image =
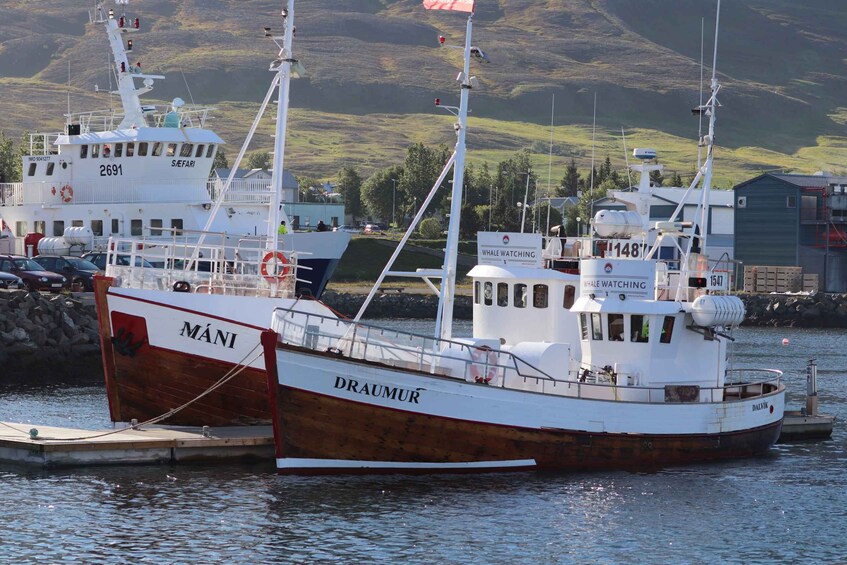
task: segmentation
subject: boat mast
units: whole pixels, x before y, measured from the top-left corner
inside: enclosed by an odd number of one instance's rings
[[[116,19],[114,9],[105,10],[102,3],[97,4],[96,19],[92,22],[105,24],[113,56],[118,85],[118,90],[110,94],[119,94],[124,112],[124,116],[117,129],[124,129],[144,127],[146,123],[141,103],[140,96],[152,90],[154,80],[165,79],[163,75],[150,75],[142,73],[140,66],[134,66],[130,63],[124,43],[124,34],[136,33],[139,28],[139,21],[137,17],[131,22],[124,12],[124,6],[128,5],[128,0],[115,0],[115,4],[121,7],[121,15]],[[136,88],[135,79],[143,79],[143,88]]]
[[[460,104],[455,126],[457,137],[455,152],[451,203],[446,245],[439,299],[435,335],[443,339],[450,339],[452,335],[453,309],[455,298],[455,286],[464,174],[467,118],[469,94],[473,83],[470,73],[470,62],[473,12],[468,15],[466,31],[463,72],[460,76],[461,83]]]

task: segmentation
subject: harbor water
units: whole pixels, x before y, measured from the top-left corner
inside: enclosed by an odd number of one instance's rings
[[[275,474],[271,463],[254,465],[113,467],[48,470],[0,465],[0,537],[4,562],[270,563],[274,562],[559,563],[837,563],[847,561],[847,440],[844,429],[847,412],[847,330],[741,328],[736,331],[735,360],[739,366],[784,369],[791,409],[803,406],[806,361],[817,358],[821,412],[838,415],[832,441],[776,445],[767,456],[740,461],[667,469],[652,473],[522,473],[470,475],[343,477],[283,477]],[[110,427],[104,387],[95,376],[70,384],[40,384],[34,375],[31,384],[3,385],[0,376],[0,420],[91,429]],[[427,322],[393,321],[399,327],[427,333]],[[457,333],[471,332],[466,321]]]

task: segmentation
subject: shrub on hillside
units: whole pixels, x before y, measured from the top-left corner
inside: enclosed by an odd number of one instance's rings
[[[439,221],[434,218],[427,218],[422,220],[418,229],[421,236],[427,239],[435,239],[441,237],[441,226]]]

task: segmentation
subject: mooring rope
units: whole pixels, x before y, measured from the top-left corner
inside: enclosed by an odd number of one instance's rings
[[[261,352],[248,360],[249,356],[255,352],[262,344],[258,343],[232,368],[223,376],[202,393],[178,407],[172,409],[158,416],[132,426],[92,435],[67,438],[59,438],[38,436],[37,439],[41,439],[55,441],[78,441],[99,438],[132,430],[138,430],[143,426],[152,425],[162,421],[176,414],[219,388],[240,374],[253,362],[260,358],[264,354]],[[0,422],[2,424],[25,435],[30,435],[30,432],[16,428],[10,424],[4,422]]]

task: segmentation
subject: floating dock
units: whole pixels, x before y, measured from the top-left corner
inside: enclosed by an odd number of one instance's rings
[[[793,441],[830,439],[833,431],[835,415],[818,414],[817,374],[816,359],[810,359],[807,365],[806,373],[807,383],[806,406],[800,410],[785,410],[784,422],[778,443],[783,443]]]
[[[0,422],[0,462],[24,464],[47,468],[100,465],[153,464],[208,461],[272,461],[275,455],[272,426],[251,426],[207,428],[156,426],[97,431],[13,423]]]

